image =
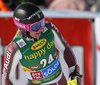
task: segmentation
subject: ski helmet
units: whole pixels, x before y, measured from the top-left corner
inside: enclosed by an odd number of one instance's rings
[[[13,17],[14,22],[18,27],[21,31],[22,32],[26,32],[29,31],[27,32],[35,31],[33,32],[38,32],[40,28],[45,26],[45,22],[44,15],[40,9],[39,7],[38,7],[34,4],[30,2],[26,2],[26,3],[21,4],[17,6],[14,12]]]

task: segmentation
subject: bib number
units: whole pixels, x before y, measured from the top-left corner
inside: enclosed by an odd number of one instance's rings
[[[48,62],[47,61],[46,59],[42,59],[40,62],[41,66],[42,65],[42,63],[44,68],[47,64],[47,63],[49,64],[54,61],[52,54],[50,54],[49,57]]]

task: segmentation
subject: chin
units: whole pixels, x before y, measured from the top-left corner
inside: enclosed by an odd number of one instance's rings
[[[37,34],[35,37],[35,38],[39,38],[41,34]]]

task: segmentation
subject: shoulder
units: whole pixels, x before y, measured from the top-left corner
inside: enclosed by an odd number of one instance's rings
[[[13,42],[11,42],[8,46],[6,50],[4,61],[5,66],[4,67],[6,70],[10,68],[11,62],[13,58],[13,56],[18,48],[17,47],[15,43]]]
[[[6,51],[8,51],[13,54],[15,53],[15,52],[18,48],[16,44],[14,43],[16,42],[11,42],[8,46]]]
[[[59,32],[58,28],[51,22],[47,21],[45,23],[47,27],[51,29],[52,31]]]

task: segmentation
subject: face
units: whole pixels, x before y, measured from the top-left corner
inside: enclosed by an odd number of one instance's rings
[[[30,36],[34,38],[39,38],[41,34],[42,28],[38,33],[32,32],[30,32]]]

